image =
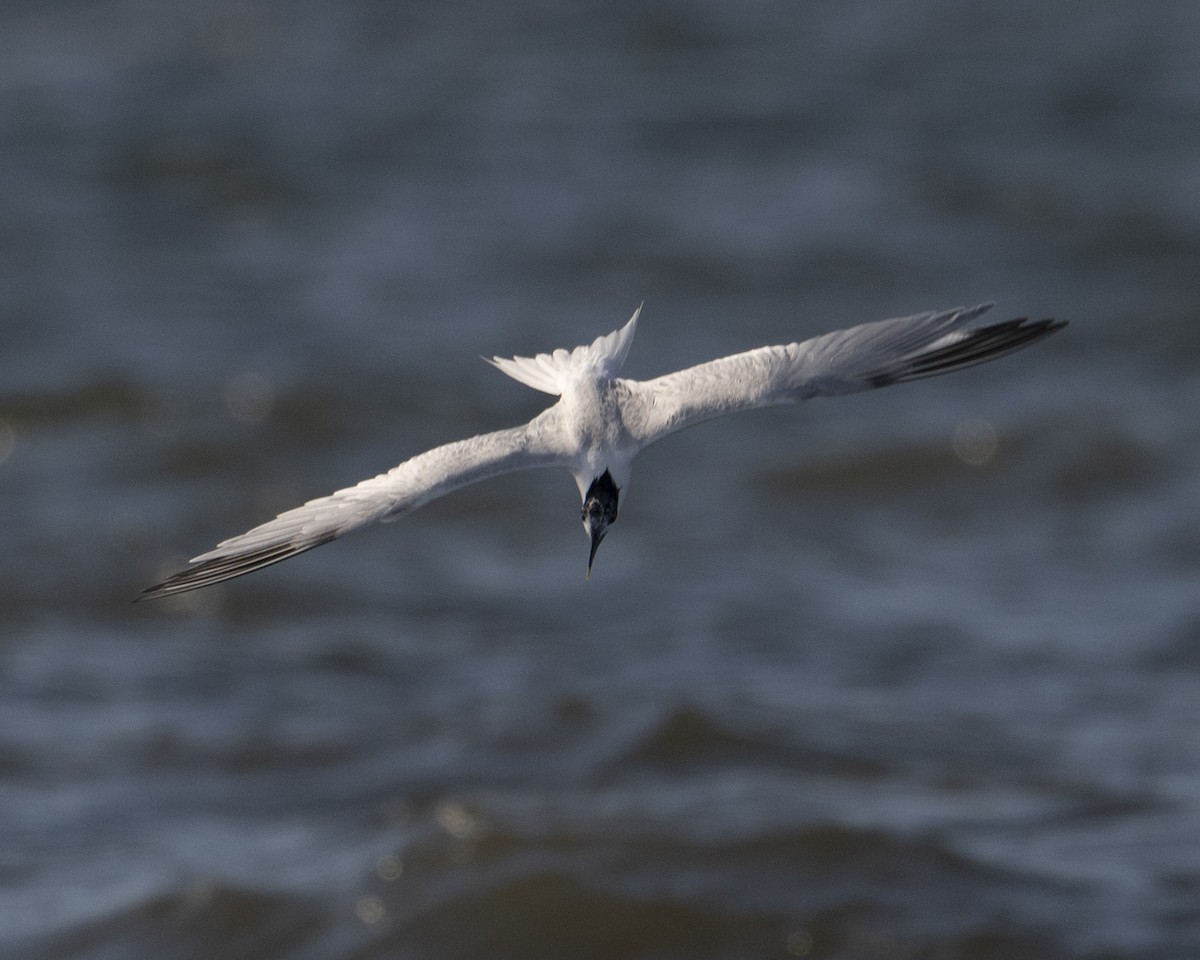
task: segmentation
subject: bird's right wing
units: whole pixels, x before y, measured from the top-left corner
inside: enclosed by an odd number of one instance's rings
[[[965,326],[990,309],[991,303],[970,308],[928,313],[870,323],[818,336],[802,342],[758,348],[642,382],[628,381],[634,398],[624,413],[626,427],[642,447],[680,429],[736,411],[802,400],[818,396],[844,394],[949,372],[994,359],[1032,342],[1065,325],[1057,321],[1017,319],[979,327]]]
[[[502,473],[538,467],[564,465],[569,461],[561,447],[558,411],[552,407],[527,424],[440,446],[410,459],[387,472],[297,507],[194,558],[187,568],[143,592],[137,599],[150,599],[193,590],[242,575],[289,558],[374,521],[396,519],[453,490]]]

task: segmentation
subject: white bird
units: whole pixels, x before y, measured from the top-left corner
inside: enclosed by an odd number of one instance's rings
[[[374,521],[393,521],[460,487],[504,473],[538,467],[564,467],[572,473],[581,494],[583,527],[590,539],[588,576],[598,547],[618,513],[618,498],[630,479],[632,460],[643,448],[673,432],[728,413],[822,396],[845,394],[950,372],[1000,357],[1060,329],[1066,322],[1022,318],[975,327],[969,324],[992,307],[991,303],[864,324],[796,343],[758,348],[641,382],[617,376],[632,343],[641,306],[622,328],[574,350],[488,361],[509,376],[533,388],[559,397],[558,401],[524,425],[442,445],[403,462],[387,472],[297,507],[194,558],[186,569],[145,590],[137,599],[157,598],[203,587],[288,559]]]

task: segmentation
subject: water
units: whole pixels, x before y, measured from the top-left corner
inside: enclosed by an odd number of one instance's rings
[[[497,4],[9,4],[0,14],[0,486],[6,513],[0,558],[0,956],[28,958],[724,957],[1193,958],[1200,949],[1200,523],[1200,325],[1200,14],[1194,4],[864,3],[644,4],[634,9]],[[1067,317],[1068,330],[1024,353],[961,376],[707,424],[645,452],[588,584],[574,483],[554,472],[504,477],[255,576],[167,603],[130,605],[139,590],[219,539],[443,441],[524,421],[547,400],[479,364],[477,356],[571,346],[613,329],[647,301],[626,372],[645,377],[724,353],[920,309],[998,299],[997,313]]]

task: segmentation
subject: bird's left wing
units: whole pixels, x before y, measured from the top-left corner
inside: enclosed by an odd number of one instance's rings
[[[245,533],[222,542],[215,549],[194,558],[186,569],[145,590],[137,599],[151,599],[188,591],[233,578],[281,561],[325,543],[374,521],[398,519],[428,502],[461,487],[503,473],[538,467],[562,465],[568,461],[557,442],[557,412],[553,407],[525,425],[440,446],[408,460],[389,471],[293,509]]]
[[[733,355],[643,382],[627,381],[633,397],[623,413],[626,426],[641,447],[682,428],[736,411],[803,400],[816,396],[844,394],[949,372],[994,359],[1032,342],[1065,325],[1057,321],[1020,319],[973,327],[968,325],[992,306],[984,304],[972,308],[928,313],[870,323],[822,335],[802,342],[761,348]]]

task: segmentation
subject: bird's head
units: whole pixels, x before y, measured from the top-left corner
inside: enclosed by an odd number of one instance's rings
[[[584,496],[581,516],[585,531],[590,538],[591,544],[587,572],[589,579],[592,565],[596,552],[610,525],[616,520],[618,513],[619,490],[607,468],[602,474],[593,480]]]

